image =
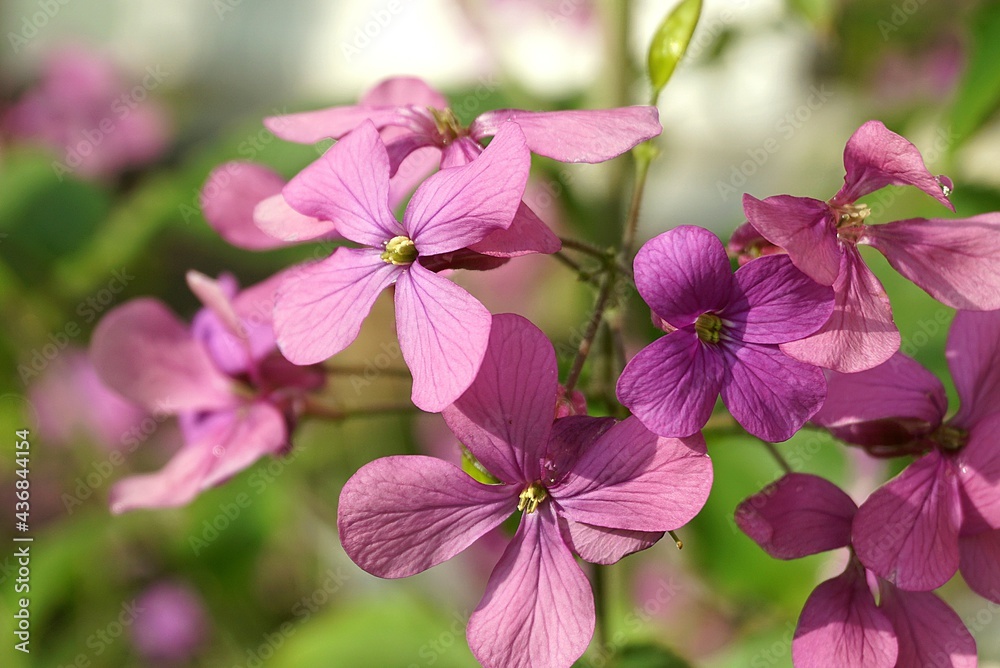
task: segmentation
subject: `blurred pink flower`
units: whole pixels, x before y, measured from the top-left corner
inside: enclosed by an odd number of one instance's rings
[[[171,581],[162,581],[154,584],[141,593],[134,604],[138,613],[131,629],[133,643],[137,651],[148,664],[165,665],[183,664],[194,658],[205,643],[209,628],[209,619],[201,597],[188,585]]]

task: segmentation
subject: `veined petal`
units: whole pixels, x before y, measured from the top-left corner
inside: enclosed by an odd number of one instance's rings
[[[787,441],[801,426],[821,408],[826,395],[826,382],[822,369],[788,356],[776,346],[752,344],[722,345],[727,371],[721,386],[722,399],[732,415],[749,433],[769,442]]]
[[[470,618],[467,633],[470,649],[484,668],[534,668],[546,666],[567,668],[584,653],[592,637],[595,623],[594,602],[590,584],[563,540],[550,504],[542,504],[535,513],[525,513],[515,536],[491,575],[483,598]]]
[[[405,212],[403,225],[421,253],[436,254],[452,251],[481,241],[493,230],[509,228],[520,205],[530,166],[530,154],[525,146],[523,136],[516,125],[508,125],[480,155],[468,164],[444,169],[427,178],[416,191]]]
[[[494,316],[485,356],[473,382],[462,396],[443,412],[444,419],[457,437],[493,475],[508,483],[524,483],[539,479],[539,463],[547,448],[554,418],[558,379],[558,372],[554,349],[544,334],[524,318],[510,313]]]
[[[231,380],[214,365],[206,350],[193,337],[186,326],[162,303],[152,299],[144,298],[131,301],[113,309],[101,320],[93,334],[90,351],[91,360],[102,381],[119,394],[156,414],[172,414],[187,410],[209,410],[233,407],[236,402]]]
[[[439,412],[459,398],[473,382],[486,352],[492,317],[488,310],[470,294],[447,279],[437,275],[415,262],[400,274],[396,287],[396,325],[402,354],[413,376],[412,402],[424,411]]]
[[[404,201],[410,197],[419,184],[439,169],[441,161],[441,150],[437,147],[425,147],[416,150],[408,155],[399,166],[390,180],[389,201],[390,208],[394,210]]]
[[[725,362],[721,352],[703,344],[693,331],[677,330],[652,342],[628,362],[617,382],[617,395],[622,404],[635,414],[648,429],[661,436],[674,437],[690,436],[704,426],[710,417],[723,382]]]
[[[969,431],[967,445],[957,454],[957,466],[961,486],[967,502],[975,511],[976,517],[995,529],[1000,529],[1000,448],[998,448],[998,434],[1000,434],[1000,413],[995,413],[976,422]]]
[[[251,211],[252,221],[257,228],[270,237],[290,243],[306,241],[322,238],[330,238],[336,236],[334,223],[301,214],[290,206],[279,190],[276,194],[261,200]]]
[[[411,105],[429,107],[437,109],[445,109],[448,105],[447,99],[443,95],[420,78],[409,76],[396,76],[381,81],[363,95],[360,100],[361,105],[370,107],[374,106]]]
[[[537,473],[548,488],[560,483],[576,466],[585,453],[599,441],[600,437],[618,422],[612,417],[593,417],[583,414],[577,414],[556,419],[552,424],[548,441],[541,459],[541,468]]]
[[[232,161],[216,167],[210,174],[200,193],[199,201],[206,220],[224,239],[235,246],[251,250],[262,250],[286,246],[281,237],[270,236],[254,224],[254,209],[261,200],[280,194],[285,182],[281,176],[264,166],[247,162]]]
[[[637,254],[634,263],[635,283],[639,292],[652,311],[675,327],[683,327],[693,323],[702,313],[722,311],[731,301],[735,285],[725,248],[717,237],[706,229],[690,226],[681,226],[661,234],[644,244]]]
[[[480,537],[499,525],[516,510],[519,488],[507,485],[486,485],[476,481],[453,464],[432,457],[404,455],[380,458],[364,466],[351,477],[342,489],[338,509],[338,526],[341,542],[349,557],[365,571],[384,578],[400,578],[418,573],[449,559],[465,549]]]
[[[908,465],[904,471],[877,490],[861,505],[853,523],[853,545],[858,558],[873,572],[903,589],[915,591],[929,591],[947,582],[958,569],[958,535],[962,517],[957,475],[952,464],[935,450]]]
[[[338,232],[346,238],[357,243],[378,248],[394,237],[406,234],[388,207],[389,181],[389,163],[385,148],[374,126],[366,121],[332,147],[317,160],[305,168],[284,187],[282,194],[290,206],[301,214],[319,219],[333,221]]]
[[[899,650],[897,666],[947,666],[951,668],[974,668],[978,665],[976,643],[958,614],[936,595],[930,592],[912,592],[902,590],[883,580],[880,584],[880,608],[892,623],[898,639]]]
[[[834,294],[831,288],[818,283],[796,268],[785,254],[759,258],[741,267],[735,274],[736,285],[743,298],[736,298],[722,314],[723,320],[734,322],[741,340],[752,343],[778,344],[801,339],[816,332],[832,315],[834,304]]]
[[[865,123],[852,135],[845,146],[844,161],[846,172],[844,185],[832,201],[843,204],[852,203],[862,197],[888,185],[913,185],[936,199],[950,209],[954,209],[940,183],[927,169],[917,148],[903,137],[889,130],[879,121],[872,120]]]
[[[899,332],[893,321],[890,302],[881,284],[855,249],[849,249],[842,257],[841,273],[834,285],[835,303],[833,314],[824,326],[814,334],[798,341],[781,344],[782,351],[798,360],[836,371],[850,373],[866,370],[885,362],[898,350],[901,340]]]
[[[661,539],[665,532],[648,532],[605,528],[575,521],[561,516],[559,520],[565,542],[576,555],[591,563],[606,565],[612,564],[633,553],[649,548]]]
[[[781,195],[759,200],[748,194],[744,194],[743,201],[744,212],[751,225],[768,241],[784,249],[798,269],[822,285],[833,285],[840,273],[841,259],[844,251],[837,237],[834,214],[827,203],[810,198]]]
[[[509,109],[489,111],[476,118],[470,128],[470,134],[477,140],[497,134],[504,125],[512,121],[521,128],[533,153],[564,162],[598,163],[616,157],[642,142],[660,134],[662,129],[658,119],[658,109],[652,106],[633,106],[612,109],[545,112],[533,112]]]
[[[771,556],[778,559],[795,559],[851,545],[851,522],[858,508],[845,492],[829,481],[811,474],[789,473],[744,501],[736,508],[735,521],[741,530]]]
[[[1000,309],[1000,213],[989,213],[957,220],[915,218],[878,225],[867,226],[859,242],[870,245],[883,253],[897,271],[939,301],[953,308],[986,311]]]
[[[519,205],[509,228],[495,230],[481,241],[469,246],[469,250],[496,257],[513,257],[533,253],[551,254],[561,249],[561,241],[535,213],[522,201]]]
[[[792,659],[796,668],[829,668],[833,666],[875,668],[895,668],[898,654],[898,641],[890,621],[876,605],[862,568],[852,563],[843,574],[822,583],[812,592],[801,613],[792,644]]]
[[[951,422],[967,429],[988,415],[1000,412],[1000,311],[984,312],[959,311],[955,316],[949,334],[946,354],[949,366],[961,402],[960,409]]]
[[[700,434],[681,439],[656,437],[633,416],[617,424],[603,434],[592,447],[587,448],[571,471],[556,485],[548,489],[569,519],[602,527],[640,531],[663,531],[676,529],[690,521],[701,509],[708,497],[713,477],[711,462]]]
[[[343,350],[355,340],[363,322],[379,294],[396,280],[403,271],[401,267],[387,263],[380,259],[380,251],[373,249],[338,248],[329,258],[288,271],[278,293],[273,315],[278,347],[289,360],[297,364],[311,364],[320,362]]]
[[[1000,603],[1000,531],[993,530],[969,535],[962,535],[959,540],[960,568],[963,579],[974,592],[996,603]]]
[[[335,107],[298,113],[266,117],[263,122],[264,126],[278,137],[287,141],[305,144],[312,144],[328,138],[339,139],[364,122],[371,122],[377,129],[390,125],[406,125],[407,119],[401,105],[376,106],[360,105]]]

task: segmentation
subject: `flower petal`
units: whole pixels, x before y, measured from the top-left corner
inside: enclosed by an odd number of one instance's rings
[[[899,651],[897,666],[947,666],[951,668],[974,668],[978,665],[976,643],[958,614],[935,594],[928,592],[906,592],[884,581],[880,585],[880,608],[891,622],[897,635]]]
[[[951,422],[967,429],[989,414],[1000,413],[1000,311],[986,312],[959,311],[955,316],[949,333],[946,355],[961,403],[960,409]]]
[[[303,215],[291,207],[280,192],[259,201],[251,212],[253,224],[266,235],[290,243],[306,241],[323,238],[337,237],[334,223]]]
[[[677,330],[652,342],[631,359],[622,372],[617,383],[617,395],[620,402],[639,418],[648,429],[661,436],[681,437],[693,434],[706,424],[711,414],[723,382],[725,362],[719,351],[702,344],[693,331]]]
[[[591,563],[606,565],[612,564],[633,553],[649,548],[661,539],[665,532],[647,532],[607,528],[574,521],[563,516],[559,520],[565,542],[576,555]]]
[[[384,578],[406,577],[423,571],[449,559],[465,549],[480,537],[499,525],[516,510],[519,489],[508,485],[486,485],[476,481],[453,464],[432,457],[404,455],[380,458],[362,467],[346,483],[341,492],[338,510],[338,529],[343,547],[352,560],[365,571]]]
[[[835,304],[833,314],[824,326],[814,334],[798,341],[781,344],[782,351],[798,360],[840,372],[851,373],[872,368],[888,360],[898,349],[901,341],[899,332],[893,322],[891,306],[882,286],[855,249],[849,249],[842,257],[841,273],[833,287],[835,292]]]
[[[470,649],[484,668],[534,668],[539,666],[568,667],[584,653],[592,637],[595,623],[594,602],[590,584],[563,540],[549,505],[544,503],[535,513],[524,514],[517,532],[490,576],[484,596],[469,620],[467,633]]]
[[[519,205],[509,228],[495,230],[482,240],[469,246],[470,250],[496,257],[513,257],[533,253],[551,254],[561,250],[561,241],[535,213],[522,201]]]
[[[958,569],[958,533],[962,518],[957,476],[952,464],[935,450],[908,465],[905,470],[873,493],[860,507],[853,524],[853,544],[856,554],[865,566],[881,577],[904,589],[914,591],[929,591],[947,582]]]
[[[708,497],[713,477],[711,462],[700,434],[683,439],[659,438],[645,427],[633,416],[619,423],[607,431],[583,453],[573,468],[559,483],[548,488],[569,519],[602,527],[640,531],[663,531],[676,529],[690,521],[701,509]]]
[[[360,101],[360,105],[369,106],[410,105],[429,107],[437,109],[444,109],[448,107],[447,99],[443,95],[420,78],[409,76],[398,76],[388,78],[380,82],[363,95]]]
[[[1000,310],[1000,213],[988,213],[969,218],[955,220],[914,218],[880,225],[867,226],[859,242],[870,245],[883,253],[897,271],[939,301],[953,308],[975,310]]]
[[[412,402],[424,411],[439,412],[459,398],[473,382],[483,360],[490,336],[491,313],[470,294],[450,281],[426,269],[417,262],[400,275],[396,285],[396,325],[402,354],[413,376]]]
[[[232,407],[237,402],[229,378],[216,368],[207,352],[193,337],[186,326],[158,300],[144,298],[131,301],[112,310],[101,320],[93,334],[90,351],[91,360],[101,379],[107,386],[126,398],[157,414],[170,414],[188,410],[208,410]]]
[[[957,454],[957,467],[959,472],[962,490],[968,505],[973,508],[977,519],[995,529],[1000,529],[1000,450],[997,437],[1000,432],[1000,413],[995,413],[976,422],[969,431],[967,445]]]
[[[389,179],[389,164],[385,148],[374,126],[368,121],[346,136],[291,180],[281,192],[290,206],[303,215],[334,222],[337,231],[347,239],[372,247],[380,247],[391,238],[406,234],[388,207]]]
[[[842,204],[851,203],[864,196],[889,185],[905,186],[910,185],[918,188],[936,199],[950,209],[954,210],[939,180],[929,173],[917,148],[903,137],[889,130],[879,121],[873,120],[865,123],[852,135],[845,146],[844,161],[846,172],[844,185],[832,201]]]
[[[539,475],[539,462],[547,447],[555,413],[558,373],[554,349],[543,333],[523,317],[511,314],[502,314],[494,317],[485,356],[473,383],[454,404],[443,411],[443,416],[450,428],[459,439],[493,475],[508,483],[521,483],[535,481]]]
[[[254,207],[263,200],[279,194],[285,182],[281,176],[266,167],[254,163],[234,161],[216,167],[210,174],[200,193],[200,206],[207,221],[226,241],[241,248],[252,250],[262,250],[286,246],[281,237],[276,238],[259,229],[254,223]]]
[[[735,300],[722,314],[724,320],[735,322],[741,340],[752,343],[777,344],[801,339],[815,332],[826,323],[833,311],[834,295],[832,288],[821,285],[797,269],[785,254],[760,258],[740,268],[735,274],[736,283],[743,298]]]
[[[661,234],[644,244],[637,254],[634,263],[635,283],[639,292],[652,311],[675,327],[683,327],[693,323],[699,315],[709,311],[716,312],[723,310],[730,302],[735,285],[725,248],[717,237],[706,229],[690,226],[681,226]]]
[[[827,203],[815,199],[785,195],[774,196],[759,200],[748,194],[744,194],[743,201],[744,212],[751,225],[768,241],[784,249],[798,269],[822,285],[833,285],[840,272],[843,249],[837,237],[834,215]]]
[[[721,389],[722,399],[732,415],[749,433],[769,442],[785,441],[802,427],[821,407],[826,395],[826,382],[822,369],[788,356],[777,347],[757,344],[722,345],[728,373],[724,377]]]
[[[832,483],[815,475],[796,473],[789,473],[742,502],[736,509],[735,520],[741,530],[771,556],[778,559],[795,559],[850,545],[852,521],[858,507],[845,492]]]
[[[1000,603],[1000,531],[987,531],[970,535],[964,535],[959,538],[960,566],[963,579],[974,592],[996,603]]]
[[[279,138],[296,143],[311,144],[330,138],[339,139],[363,123],[368,122],[380,129],[388,125],[405,125],[407,121],[405,110],[396,105],[378,106],[354,105],[333,107],[324,109],[268,117],[263,120],[264,126]]]
[[[274,324],[278,346],[287,359],[297,364],[312,364],[325,360],[350,345],[356,338],[363,322],[379,294],[396,280],[403,270],[380,259],[378,250],[339,248],[329,258],[291,270],[279,289],[274,310]]]
[[[612,109],[536,112],[508,109],[489,111],[476,118],[470,128],[470,135],[477,140],[497,134],[507,122],[513,121],[522,129],[531,152],[563,162],[597,163],[616,157],[629,150],[641,142],[659,135],[662,129],[658,120],[658,109],[652,106],[632,106]]]
[[[524,144],[523,136],[515,124],[504,128],[478,158],[467,164],[441,170],[424,181],[413,196],[405,212],[403,225],[421,253],[436,254],[452,251],[481,241],[493,230],[509,228],[520,205],[530,166],[530,154]]]

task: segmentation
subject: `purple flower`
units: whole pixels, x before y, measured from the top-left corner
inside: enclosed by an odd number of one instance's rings
[[[968,668],[976,666],[976,644],[961,619],[948,605],[931,592],[908,592],[868,572],[852,553],[844,573],[820,584],[808,598],[800,616],[792,644],[792,657],[795,668],[825,668],[832,666],[867,668],[893,668],[897,666],[947,665]],[[794,559],[842,547],[851,547],[851,525],[858,507],[845,493],[830,482],[813,475],[792,472],[741,503],[736,512],[737,525],[770,555],[779,559]],[[872,586],[878,589],[880,600],[876,605]]]
[[[865,264],[856,246],[864,243],[881,251],[896,270],[944,304],[963,310],[1000,310],[1000,212],[956,220],[914,218],[876,226],[864,223],[871,210],[856,200],[888,185],[912,185],[954,210],[948,198],[952,185],[946,177],[933,177],[927,170],[917,148],[876,120],[862,125],[849,140],[844,152],[845,184],[829,202],[780,194],[761,201],[748,194],[744,196],[744,210],[748,220],[767,240],[785,249],[795,266],[820,283],[833,286],[837,302],[830,320],[813,335],[781,347],[795,358],[842,372],[855,372],[871,368],[887,360],[899,348],[900,336],[893,322],[890,303],[880,282]]]
[[[110,492],[112,512],[119,513],[138,508],[179,506],[189,502],[201,491],[221,483],[265,455],[277,455],[288,447],[289,430],[297,417],[298,401],[306,390],[321,386],[325,377],[315,369],[295,366],[280,356],[275,349],[270,315],[278,276],[236,294],[235,281],[227,276],[217,282],[196,272],[188,272],[188,284],[205,304],[190,328],[176,318],[163,303],[152,299],[137,299],[110,311],[96,328],[91,345],[91,359],[101,378],[109,387],[158,416],[178,415],[185,444],[160,472],[121,480]]]
[[[948,340],[947,356],[962,406],[956,415],[945,422],[947,403],[944,388],[937,378],[911,359],[899,354],[874,369],[854,374],[830,373],[828,401],[813,420],[839,438],[883,454],[922,454],[899,475],[874,492],[861,507],[853,523],[853,545],[864,566],[905,590],[931,590],[947,582],[959,568],[973,590],[1000,603],[1000,454],[995,446],[1000,417],[1000,312],[960,312],[956,315]]]
[[[643,349],[626,366],[617,384],[618,397],[651,431],[664,436],[686,436],[696,432],[708,421],[720,391],[729,412],[748,432],[770,442],[789,439],[821,406],[826,390],[821,369],[795,360],[781,352],[778,345],[811,334],[828,319],[832,309],[832,290],[815,282],[796,269],[785,255],[766,256],[749,263],[733,274],[723,245],[709,230],[684,225],[653,238],[640,249],[634,263],[636,287],[667,334]]]
[[[517,124],[507,124],[480,157],[466,165],[442,170],[425,180],[409,202],[402,224],[396,221],[388,205],[389,161],[385,148],[372,123],[365,121],[286,185],[283,197],[301,214],[335,222],[338,233],[364,248],[338,248],[329,258],[302,268],[282,284],[274,314],[279,347],[290,361],[303,365],[321,361],[351,345],[379,293],[395,284],[396,325],[402,353],[413,375],[412,401],[420,408],[436,413],[456,400],[473,381],[487,347],[491,318],[489,311],[464,290],[425,267],[418,259],[459,250],[511,224],[527,179],[530,157]]]
[[[173,665],[184,664],[196,656],[206,640],[209,621],[203,602],[197,592],[186,584],[169,581],[160,581],[148,588],[138,597],[135,606],[138,611],[132,631],[133,642],[139,654],[148,662],[155,665]]]
[[[345,551],[361,568],[380,577],[395,578],[416,574],[453,557],[518,510],[524,511],[516,534],[494,569],[481,602],[470,618],[467,634],[472,651],[485,667],[567,667],[586,650],[595,625],[593,597],[586,576],[574,560],[574,553],[591,562],[607,564],[655,543],[666,532],[687,523],[703,506],[712,483],[711,463],[699,434],[682,440],[655,437],[634,418],[616,423],[613,419],[572,416],[552,421],[557,399],[557,366],[553,346],[538,329],[517,315],[495,317],[485,360],[472,386],[444,415],[451,430],[500,484],[481,484],[452,464],[425,456],[388,456],[365,465],[347,482],[340,497],[338,527]]]

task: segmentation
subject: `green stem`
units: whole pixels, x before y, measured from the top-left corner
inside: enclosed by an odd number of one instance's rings
[[[603,318],[604,312],[610,299],[612,288],[616,281],[616,272],[610,269],[602,278],[595,306],[580,343],[572,365],[566,380],[565,385],[567,395],[575,388],[585,363],[592,347],[593,342]]]
[[[608,607],[607,592],[607,567],[595,563],[593,585],[596,616],[596,624],[595,635],[598,642],[598,646],[603,651],[608,648],[608,619],[605,613]]]
[[[793,470],[780,452],[772,443],[760,439],[759,440],[774,458],[779,465],[783,470],[785,474],[789,474],[793,472]]]

